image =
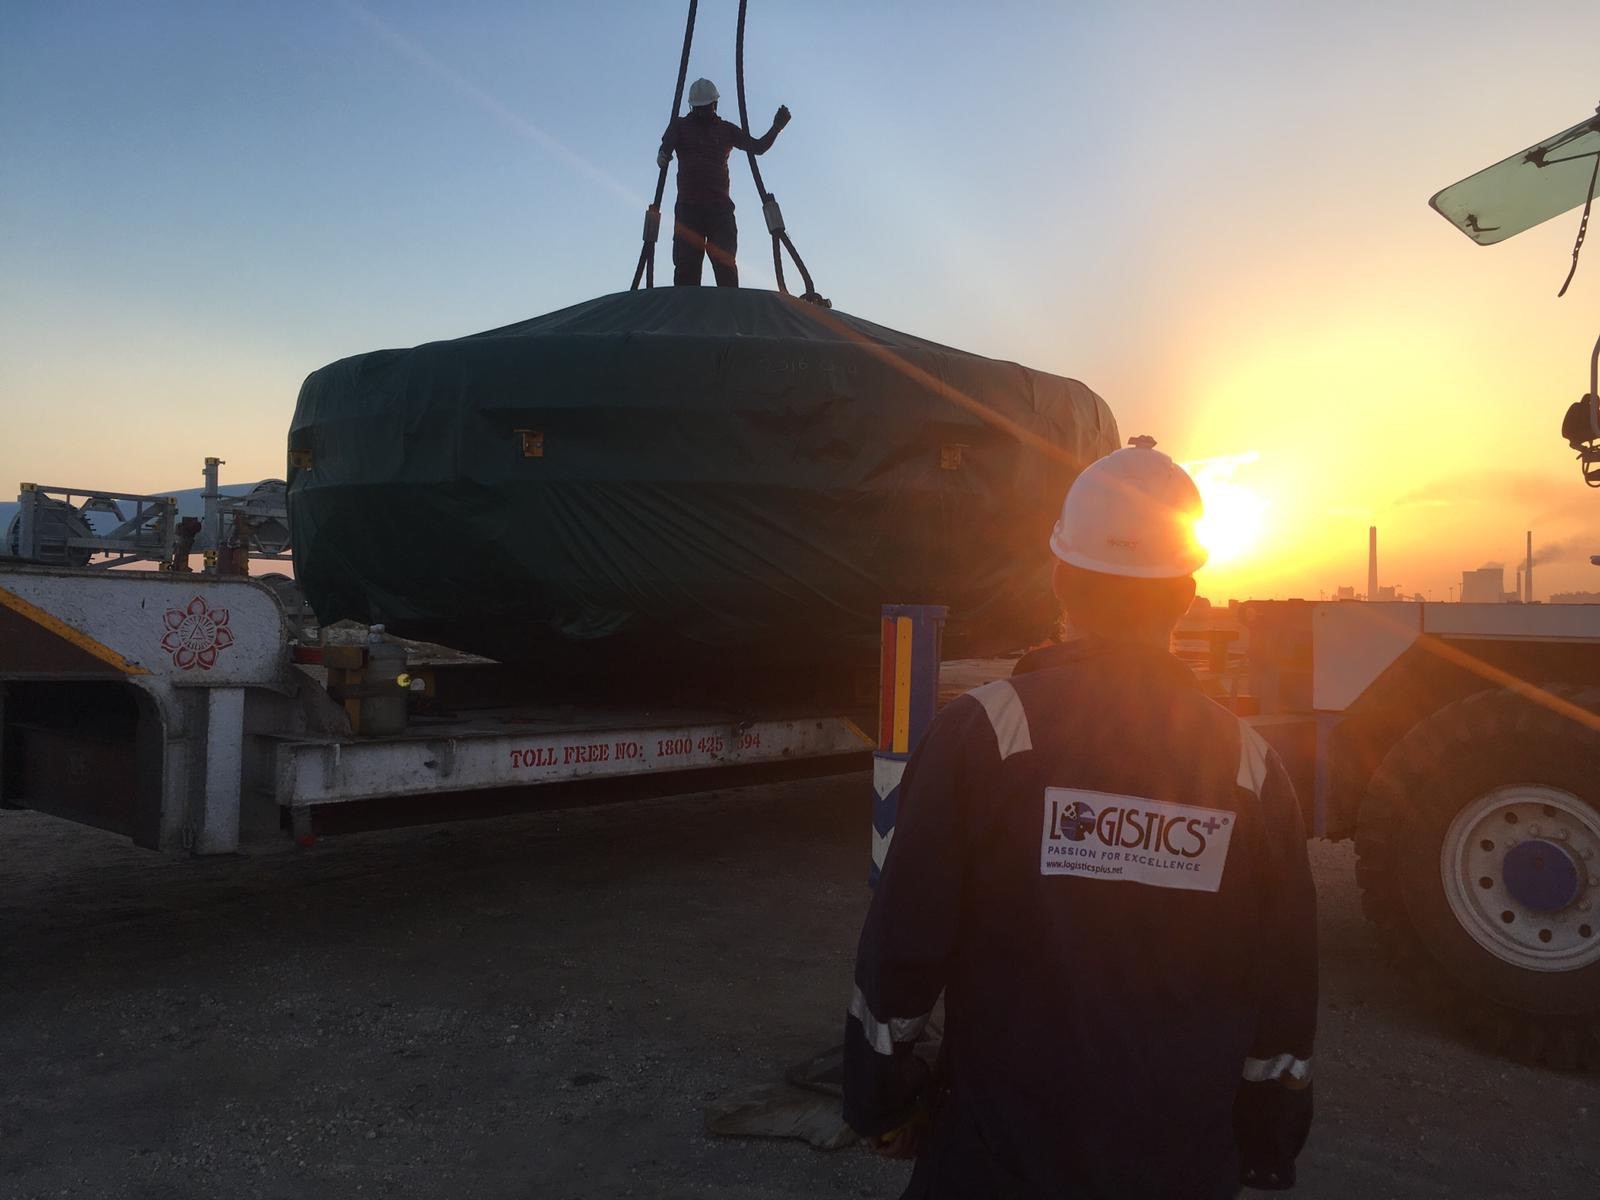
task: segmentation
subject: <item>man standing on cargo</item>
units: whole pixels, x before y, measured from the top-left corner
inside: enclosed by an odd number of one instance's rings
[[[730,190],[729,158],[733,149],[764,154],[791,119],[787,107],[779,106],[771,128],[759,139],[751,138],[742,128],[717,116],[718,90],[710,80],[702,78],[690,85],[688,114],[675,117],[663,136],[657,162],[664,169],[675,152],[679,161],[673,244],[674,286],[700,286],[703,257],[710,254],[716,286],[737,287],[737,230]]]
[[[906,1197],[1062,1197],[1127,1200],[1223,1200],[1244,1186],[1288,1189],[1311,1121],[1311,1058],[1317,1003],[1315,900],[1298,801],[1281,762],[1255,731],[1201,693],[1191,672],[1168,652],[1169,634],[1194,597],[1193,573],[1206,558],[1193,537],[1201,502],[1191,478],[1146,437],[1088,467],[1070,488],[1052,538],[1055,591],[1078,637],[1022,659],[1012,677],[971,691],[942,711],[906,769],[894,838],[862,933],[845,1036],[845,1118],[888,1152],[917,1155]],[[931,1071],[912,1051],[941,992],[946,1002],[944,1041]]]

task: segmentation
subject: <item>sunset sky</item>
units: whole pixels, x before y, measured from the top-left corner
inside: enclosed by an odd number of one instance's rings
[[[1582,393],[1600,318],[1600,243],[1593,244],[1566,299],[1556,300],[1577,225],[1577,211],[1497,247],[1477,248],[1426,206],[1437,189],[1586,117],[1600,100],[1600,4],[1566,3],[791,3],[751,0],[747,67],[755,125],[787,102],[795,119],[762,166],[821,290],[842,310],[951,345],[1079,378],[1107,398],[1125,435],[1147,432],[1202,474],[1260,535],[1200,578],[1212,598],[1302,595],[1365,582],[1366,526],[1380,526],[1383,582],[1444,599],[1464,568],[1518,559],[1527,527],[1553,560],[1538,568],[1538,592],[1600,587],[1600,493],[1585,489],[1558,429],[1564,408]],[[198,484],[202,456],[221,455],[233,480],[282,475],[285,431],[302,378],[335,357],[480,331],[628,286],[677,64],[684,3],[138,3],[10,0],[0,23],[0,499],[20,480],[160,491]],[[718,81],[732,119],[735,0],[703,0],[691,73]],[[773,285],[752,184],[735,161],[747,286]]]

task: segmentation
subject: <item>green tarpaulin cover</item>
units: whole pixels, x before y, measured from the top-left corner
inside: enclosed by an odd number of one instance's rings
[[[666,288],[610,295],[484,334],[341,359],[307,377],[291,427],[288,495],[297,576],[320,619],[383,622],[396,632],[539,667],[554,683],[616,674],[619,688],[652,672],[813,672],[822,665],[874,668],[882,603],[948,604],[947,655],[998,653],[1045,637],[1054,622],[1046,543],[1066,488],[1078,469],[1119,445],[1115,422],[1105,402],[1079,382],[949,348],[763,290]]]

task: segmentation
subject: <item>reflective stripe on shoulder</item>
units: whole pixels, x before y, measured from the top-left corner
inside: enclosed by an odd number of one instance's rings
[[[1009,680],[1000,680],[979,687],[968,693],[981,704],[989,718],[994,731],[1002,761],[1017,753],[1032,750],[1031,735],[1027,717],[1018,693]]]
[[[1306,1085],[1311,1081],[1312,1063],[1310,1059],[1301,1060],[1285,1052],[1269,1059],[1249,1058],[1244,1059],[1242,1075],[1245,1081],[1262,1082],[1280,1080],[1292,1087]]]
[[[1252,727],[1240,720],[1238,724],[1240,735],[1240,759],[1237,780],[1239,786],[1259,796],[1266,781],[1268,744]]]
[[[895,1044],[913,1043],[920,1037],[928,1022],[932,1012],[913,1018],[895,1018],[881,1022],[874,1016],[864,995],[858,986],[854,991],[848,1013],[860,1022],[868,1042],[877,1053],[887,1056],[893,1054]]]

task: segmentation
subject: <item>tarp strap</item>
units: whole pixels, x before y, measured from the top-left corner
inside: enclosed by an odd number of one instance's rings
[[[643,233],[643,244],[630,289],[637,290],[643,277],[646,287],[654,287],[654,259],[660,224],[661,207],[668,170],[667,164],[660,166],[652,204],[647,208]],[[677,117],[682,100],[695,25],[698,0],[690,0],[683,43],[669,123]]]

